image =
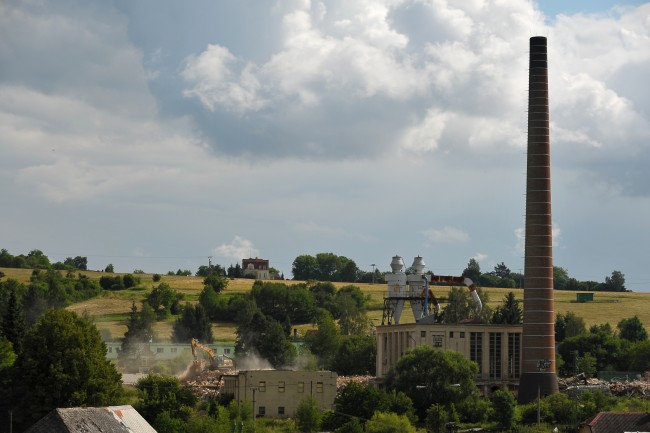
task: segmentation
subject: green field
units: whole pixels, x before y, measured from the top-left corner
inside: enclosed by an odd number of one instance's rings
[[[632,293],[594,292],[594,302],[576,303],[576,291],[555,291],[555,312],[564,314],[571,311],[585,320],[587,327],[596,324],[609,323],[615,328],[619,320],[637,315],[646,328],[650,329],[650,293]],[[93,317],[98,328],[109,333],[113,339],[121,338],[126,330],[126,319],[134,301],[139,308],[141,301],[149,290],[159,283],[153,283],[152,274],[138,274],[141,283],[138,288],[116,292],[104,292],[101,296],[69,306],[68,309],[80,314],[86,312]],[[169,276],[163,275],[161,281],[167,283],[176,290],[184,294],[186,301],[196,302],[203,286],[201,277],[187,276]],[[369,317],[377,324],[381,323],[383,302],[386,286],[382,284],[371,284],[357,283],[362,291],[370,296],[370,304]],[[517,299],[523,300],[523,289],[484,288],[483,292],[489,296],[488,305],[493,308],[499,305],[509,291],[513,291]],[[231,323],[217,323],[212,326],[215,338],[220,341],[233,341],[235,337],[235,326]],[[235,279],[230,281],[224,295],[247,292],[251,289],[254,280],[246,279]],[[32,271],[27,269],[0,268],[6,275],[4,279],[12,278],[24,283],[28,282]],[[170,337],[174,318],[156,323],[155,332],[163,340]],[[435,297],[446,298],[449,287],[432,287]],[[93,279],[98,279],[105,273],[93,271],[81,272]],[[407,323],[415,320],[406,308],[402,318],[402,323]],[[312,325],[299,325],[300,331],[308,328]],[[339,288],[348,283],[334,283]],[[288,284],[295,284],[295,281],[284,281]]]

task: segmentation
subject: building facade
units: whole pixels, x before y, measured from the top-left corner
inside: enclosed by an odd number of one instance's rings
[[[269,260],[261,259],[257,258],[250,258],[242,260],[242,273],[244,277],[249,276],[253,276],[257,279],[264,280],[270,279],[269,268]]]
[[[444,324],[425,324],[411,323],[396,325],[380,325],[376,327],[377,343],[377,355],[376,374],[378,379],[384,377],[390,368],[395,367],[399,359],[409,350],[424,345],[443,350],[451,350],[459,353],[469,360],[477,363],[479,370],[475,378],[476,383],[486,394],[497,388],[517,389],[521,373],[522,347],[522,325],[493,325],[478,323]]]
[[[224,385],[222,389],[222,394],[231,394],[238,403],[252,402],[254,412],[257,417],[293,417],[301,401],[307,397],[312,397],[317,403],[321,410],[333,410],[337,387],[337,374],[329,371],[301,371],[279,370],[242,370],[236,374],[223,376]]]

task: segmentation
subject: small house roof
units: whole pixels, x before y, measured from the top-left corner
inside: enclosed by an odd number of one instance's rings
[[[75,433],[79,432],[88,433],[156,433],[152,426],[130,405],[124,406],[98,407],[83,408],[79,407],[71,408],[58,408],[53,410],[26,431],[26,433]]]
[[[593,417],[584,424],[593,433],[613,433],[636,432],[650,432],[650,414],[641,412],[600,412]]]

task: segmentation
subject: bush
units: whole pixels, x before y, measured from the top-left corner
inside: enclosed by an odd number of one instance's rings
[[[154,282],[159,282],[161,279],[161,275],[159,274],[154,274],[153,277],[152,276]]]

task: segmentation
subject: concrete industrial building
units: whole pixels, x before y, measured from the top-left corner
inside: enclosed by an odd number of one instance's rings
[[[301,401],[307,397],[312,397],[316,402],[321,410],[334,410],[334,401],[337,389],[337,374],[329,371],[302,371],[280,370],[243,370],[235,374],[223,376],[222,394],[231,394],[237,402],[242,403],[246,401],[253,403],[255,416],[280,417],[293,417]]]
[[[497,388],[517,389],[521,371],[522,350],[521,345],[522,325],[491,325],[478,323],[452,324],[426,324],[410,323],[397,325],[380,325],[376,327],[377,337],[377,355],[376,374],[378,378],[382,378],[408,350],[424,345],[439,349],[458,352],[466,358],[477,363],[479,370],[474,382],[487,394]]]
[[[425,264],[422,257],[415,257],[407,275],[401,256],[394,256],[391,263],[392,272],[386,275],[387,285],[387,295],[384,301],[384,312],[382,325],[376,327],[377,354],[376,374],[380,381],[408,350],[424,345],[443,350],[451,350],[478,364],[479,371],[474,381],[487,393],[498,388],[506,388],[516,390],[522,370],[522,325],[495,325],[483,323],[478,320],[467,320],[454,324],[444,323],[438,302],[429,287],[429,283],[443,283],[467,286],[474,303],[474,314],[478,315],[482,309],[482,304],[471,279],[463,277],[443,276],[424,273]],[[409,303],[416,323],[399,324],[405,304]]]

